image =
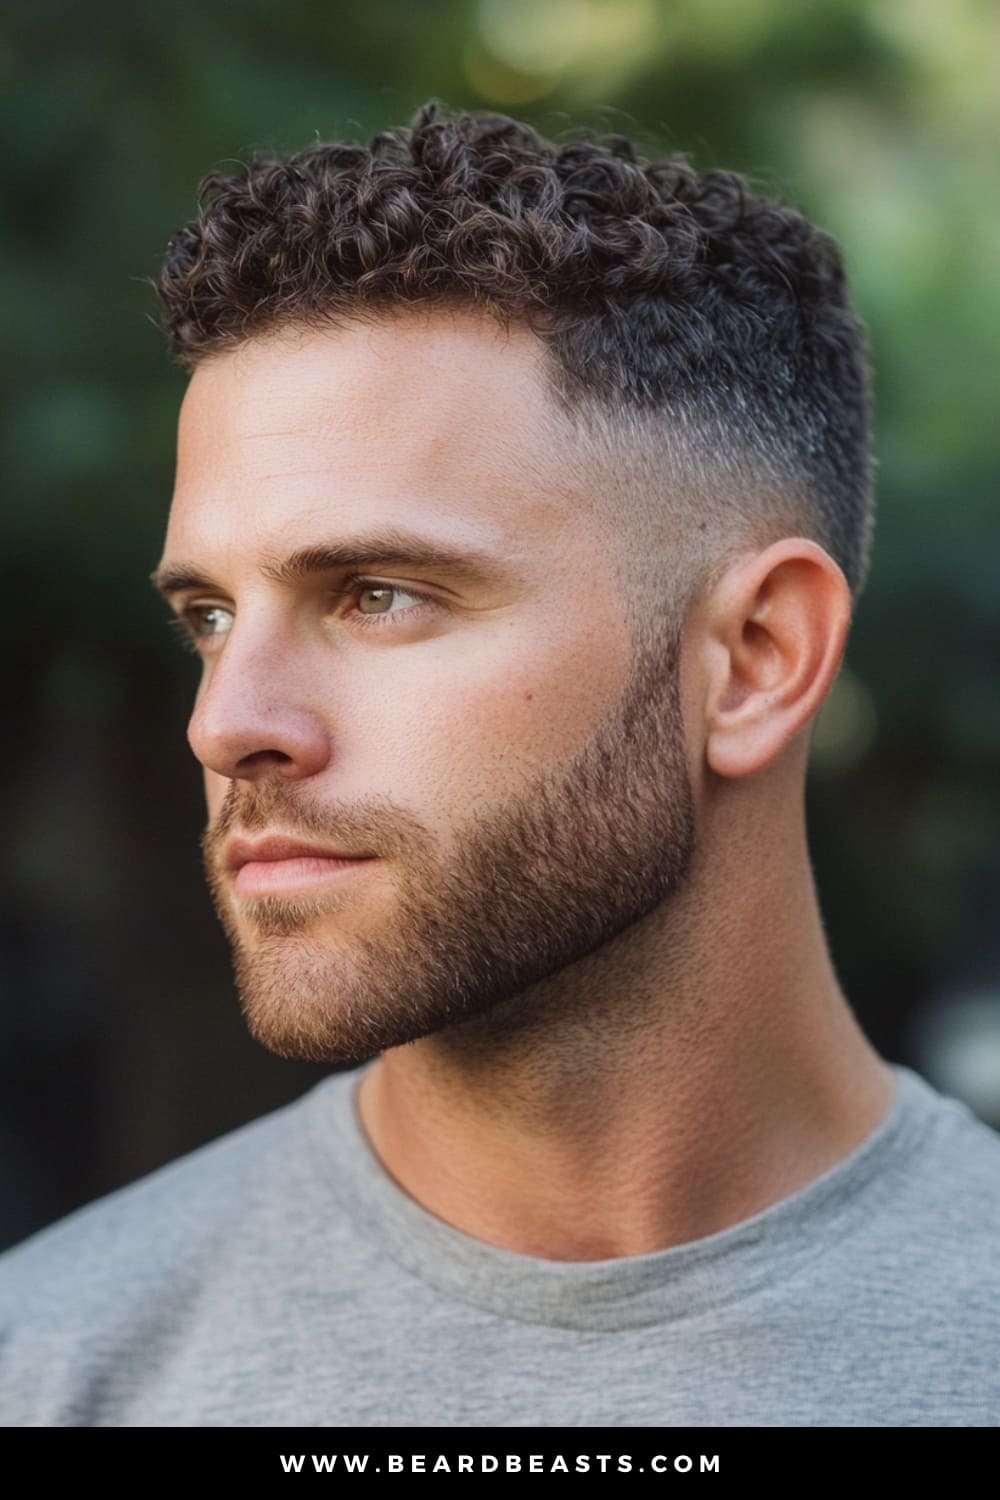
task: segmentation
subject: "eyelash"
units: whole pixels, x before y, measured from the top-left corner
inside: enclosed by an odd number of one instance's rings
[[[406,595],[420,602],[393,613],[366,615],[355,612],[354,622],[362,628],[384,629],[400,622],[408,623],[411,617],[434,603],[431,596],[411,588],[405,588],[382,580],[359,575],[350,575],[334,593],[338,599],[366,589],[381,589]],[[199,642],[212,636],[199,636],[194,623],[199,614],[221,606],[213,605],[188,605],[181,614],[170,619],[167,624],[180,637],[182,645],[195,654],[199,653]]]
[[[410,588],[394,585],[385,581],[358,575],[352,575],[344,581],[342,588],[336,591],[339,597],[366,589],[381,589],[408,595],[419,602],[393,614],[357,615],[355,622],[365,628],[372,626],[379,628],[398,623],[402,619],[407,622],[414,614],[419,613],[426,605],[434,605],[429,595]]]

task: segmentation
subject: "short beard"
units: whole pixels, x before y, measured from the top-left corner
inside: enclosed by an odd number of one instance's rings
[[[240,901],[240,912],[244,922],[248,922],[260,938],[288,938],[300,933],[316,920],[326,914],[329,908],[320,899],[305,896],[293,897],[267,896]]]
[[[632,672],[618,703],[580,750],[459,832],[446,859],[418,820],[404,810],[373,798],[342,819],[283,780],[232,782],[219,821],[203,838],[209,887],[233,948],[236,983],[249,1027],[258,1040],[280,1055],[336,1063],[355,1063],[422,1037],[458,1027],[532,1024],[531,988],[609,943],[676,893],[686,879],[695,849],[695,807],[687,763],[679,683],[680,631],[637,648]],[[350,924],[356,901],[362,916],[385,901],[385,892],[366,893],[364,883],[381,875],[363,873],[314,897],[260,898],[234,905],[220,859],[224,839],[234,827],[248,832],[276,826],[339,848],[362,848],[382,856],[394,876],[385,924],[360,933]]]

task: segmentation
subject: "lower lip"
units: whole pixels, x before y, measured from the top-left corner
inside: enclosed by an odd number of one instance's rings
[[[233,891],[236,896],[247,897],[306,889],[335,880],[340,880],[377,861],[373,858],[342,859],[309,856],[267,861],[251,861],[242,865],[234,876]]]

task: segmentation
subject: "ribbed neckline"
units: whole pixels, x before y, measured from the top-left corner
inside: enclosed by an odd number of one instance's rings
[[[478,1239],[441,1220],[409,1195],[383,1165],[363,1129],[356,1107],[356,1089],[367,1066],[323,1080],[303,1101],[319,1181],[336,1195],[357,1231],[368,1236],[400,1266],[438,1290],[512,1320],[558,1327],[609,1331],[695,1317],[746,1297],[778,1278],[785,1278],[805,1261],[840,1243],[871,1214],[870,1189],[879,1182],[879,1205],[885,1205],[889,1176],[916,1148],[944,1099],[913,1071],[895,1066],[896,1093],[887,1115],[860,1145],[805,1187],[730,1228],[680,1246],[637,1256],[585,1262],[554,1261],[518,1253]]]

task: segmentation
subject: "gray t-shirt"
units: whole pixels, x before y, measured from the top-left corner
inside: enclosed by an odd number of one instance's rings
[[[358,1071],[333,1075],[291,1106],[249,1125],[45,1230],[0,1259],[0,1420],[6,1425],[596,1427],[858,1425],[997,1425],[1000,1420],[1000,1137],[907,1069],[896,1068],[897,1094],[889,1115],[866,1141],[810,1185],[734,1227],[689,1244],[635,1257],[584,1263],[551,1262],[488,1245],[432,1216],[394,1181],[371,1149],[354,1110]]]

